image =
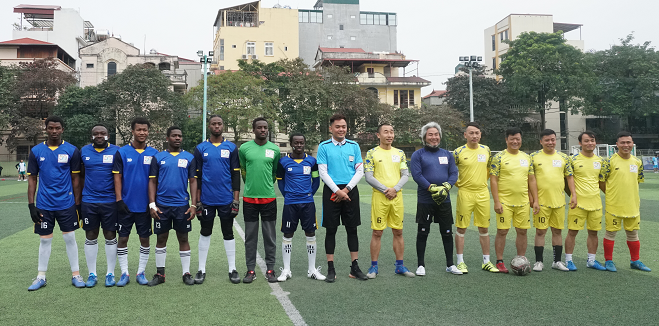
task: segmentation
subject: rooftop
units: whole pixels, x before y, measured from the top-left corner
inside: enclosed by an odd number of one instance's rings
[[[422,99],[426,99],[432,97],[440,97],[447,92],[445,91],[447,90],[433,90],[431,93],[423,97],[422,98]]]
[[[15,45],[57,45],[55,44],[46,42],[29,38],[19,38],[21,39],[17,39],[1,42],[0,41],[0,45],[10,45],[8,44]]]
[[[340,66],[361,65],[367,63],[374,63],[385,64],[394,67],[405,67],[414,62],[418,62],[418,60],[405,59],[407,58],[401,53],[373,52],[367,52],[360,48],[325,48],[319,47],[316,55],[314,67],[315,68],[325,65],[336,65]]]

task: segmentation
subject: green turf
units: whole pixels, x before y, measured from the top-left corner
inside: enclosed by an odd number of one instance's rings
[[[659,239],[653,235],[659,227],[659,220],[654,213],[659,210],[659,176],[649,172],[641,189],[641,258],[654,272],[648,273],[630,270],[627,263],[629,256],[623,233],[618,235],[614,256],[620,272],[614,273],[586,269],[585,231],[579,234],[573,259],[580,271],[567,273],[549,269],[523,277],[480,271],[481,255],[477,231],[473,226],[468,229],[465,240],[465,259],[470,268],[470,274],[457,276],[446,273],[442,245],[437,226],[433,226],[426,251],[427,276],[410,279],[393,274],[392,233],[387,229],[383,235],[379,277],[365,282],[347,278],[350,263],[344,230],[339,230],[335,257],[338,279],[334,284],[306,279],[307,260],[304,235],[299,230],[293,241],[292,268],[294,277],[281,285],[308,325],[369,324],[479,324],[506,325],[571,323],[587,325],[592,324],[653,323],[656,317],[654,284],[658,281]],[[134,279],[139,243],[135,237],[131,238],[129,258],[133,282],[125,288],[103,288],[102,283],[94,289],[75,289],[70,284],[69,268],[62,237],[56,231],[48,274],[48,287],[30,294],[26,289],[36,272],[38,237],[31,232],[31,223],[27,211],[25,194],[27,183],[0,181],[0,253],[0,324],[62,324],[79,323],[110,324],[290,324],[288,317],[262,277],[250,285],[228,283],[225,257],[219,228],[215,229],[209,257],[207,281],[201,286],[187,287],[180,281],[180,265],[175,238],[171,236],[167,262],[167,283],[155,288],[138,286]],[[406,240],[405,263],[413,272],[416,268],[416,225],[414,221],[416,185],[411,181],[404,188],[405,213],[404,236]],[[370,217],[370,189],[362,180],[361,189],[360,265],[365,272],[369,265]],[[317,231],[318,245],[317,263],[326,272],[323,228]],[[192,249],[192,271],[197,267],[198,224],[194,223],[190,238]],[[238,271],[245,273],[243,243],[236,232]],[[83,250],[84,234],[80,229],[77,233],[81,272],[87,271]],[[505,252],[506,263],[514,256],[515,231],[510,231]],[[102,275],[105,270],[104,247],[100,245],[97,271]],[[277,269],[281,266],[281,234],[278,234]],[[533,258],[533,237],[530,231],[527,256]],[[552,260],[548,236],[545,254],[545,264]],[[155,262],[153,249],[147,272],[153,273]],[[602,261],[601,232],[597,259]],[[320,198],[316,198],[320,223]],[[264,256],[261,242],[258,253]],[[284,200],[279,200],[280,213]],[[490,234],[496,233],[492,223]],[[242,216],[237,221],[243,226]]]

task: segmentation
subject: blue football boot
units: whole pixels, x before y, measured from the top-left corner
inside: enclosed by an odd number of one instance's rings
[[[637,261],[630,261],[630,267],[633,269],[637,269],[643,271],[650,272],[651,270],[651,269],[644,265],[640,260],[635,260]]]
[[[33,282],[28,288],[28,291],[35,291],[47,285],[46,279],[36,278]]]
[[[606,270],[613,272],[617,272],[617,269],[613,261],[612,260],[608,260],[605,262],[605,266]]]
[[[107,287],[111,287],[115,285],[116,284],[114,276],[112,273],[106,275],[105,286]]]
[[[130,281],[129,275],[126,273],[122,273],[122,274],[119,281],[116,284],[116,286],[121,287],[126,286]]]
[[[85,286],[90,288],[93,287],[97,284],[97,277],[95,274],[91,273],[90,274],[85,285]]]
[[[82,288],[86,287],[86,283],[85,283],[80,275],[77,275],[72,278],[72,285],[73,285],[77,288]]]

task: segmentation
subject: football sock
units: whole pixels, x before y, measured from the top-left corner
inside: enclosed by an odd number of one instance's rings
[[[128,261],[127,257],[128,249],[127,247],[125,248],[117,248],[117,259],[119,263],[121,271],[121,274],[129,274],[128,267]]]
[[[628,247],[630,252],[631,260],[635,261],[639,260],[640,252],[640,241],[627,241]]]
[[[328,261],[328,270],[330,270],[334,269],[334,262],[332,261]]]
[[[543,258],[544,246],[534,246],[534,249],[536,257],[536,262],[543,262]]]
[[[308,259],[308,270],[311,271],[316,269],[315,263],[316,259],[316,238],[317,237],[314,236],[310,237],[306,237],[307,242],[306,243],[307,247]]]
[[[74,232],[70,232],[62,235],[65,242],[67,254],[72,272],[76,272],[79,271],[78,254],[78,249],[76,241]]]
[[[486,263],[490,262],[490,255],[483,255],[483,264],[488,264]]]
[[[396,260],[395,265],[398,266],[402,266],[404,265],[403,260]],[[377,266],[377,261],[376,264]]]
[[[418,266],[425,266],[425,254],[426,246],[428,235],[419,233],[417,235],[416,247],[417,251]]]
[[[206,263],[210,245],[210,236],[208,236],[200,235],[199,240],[198,248],[199,260],[199,270],[203,273],[205,273]]]
[[[496,264],[503,263],[503,260],[496,260]]]
[[[179,251],[182,267],[182,275],[183,275],[190,272],[190,261],[191,257],[190,250],[186,250],[188,251]]]
[[[291,251],[292,249],[292,238],[289,238],[283,237],[282,245],[282,249],[283,265],[284,270],[290,270]]]
[[[97,239],[92,240],[86,239],[85,242],[84,251],[88,269],[88,273],[97,275],[96,270],[96,264],[98,249]]]
[[[107,265],[107,274],[114,274],[115,266],[116,268],[117,254],[117,241],[116,236],[114,239],[106,240],[105,242],[105,246]]]
[[[47,269],[51,253],[52,243],[52,238],[40,238],[39,252],[38,263],[38,273],[44,273],[44,280],[45,278],[45,273]]]
[[[572,254],[565,254],[565,261],[568,262],[568,261],[572,261]]]
[[[457,264],[463,263],[464,262],[463,258],[463,254],[456,254],[457,260]]]
[[[607,239],[604,239],[603,241],[604,255],[605,260],[608,261],[612,260],[612,257],[614,245],[615,242],[611,240]]]
[[[137,274],[144,272],[149,259],[150,253],[150,247],[146,247],[140,246],[140,250],[139,261],[138,267]]]
[[[46,272],[44,271],[39,271],[37,277],[37,279],[41,279],[45,280],[46,278]]]
[[[596,254],[594,254],[588,253],[587,256],[587,261],[590,262],[594,262],[596,257]]]
[[[378,261],[371,261],[371,265],[373,266],[377,266],[378,265]],[[398,262],[398,260],[395,261]],[[397,262],[396,265],[398,265]]]
[[[156,262],[156,266],[157,268],[161,267],[165,267],[167,247],[160,248],[156,247],[155,254]]]
[[[233,240],[224,240],[224,246],[228,262],[229,272],[231,272],[236,269],[235,256],[236,258],[235,239],[231,239]]]
[[[454,265],[453,258],[453,238],[451,234],[442,234],[442,240],[445,254],[447,267]]]
[[[553,254],[554,262],[560,262],[562,257],[562,245],[556,245],[554,246],[553,247]]]

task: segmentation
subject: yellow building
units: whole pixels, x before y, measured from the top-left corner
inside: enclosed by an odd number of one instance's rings
[[[214,26],[215,33],[214,40],[214,55],[211,69],[228,70],[238,70],[238,60],[242,59],[251,60],[257,59],[265,63],[271,63],[283,59],[296,59],[299,55],[299,44],[298,13],[297,9],[283,8],[261,8],[259,0],[246,4],[220,9],[216,18]]]
[[[314,68],[319,70],[326,66],[347,66],[354,73],[360,86],[365,89],[373,91],[379,98],[381,102],[397,107],[421,107],[421,88],[430,85],[430,81],[414,76],[405,76],[405,68],[412,63],[418,63],[418,60],[409,60],[401,53],[367,52],[359,48],[321,48],[317,52]],[[403,69],[403,76],[400,76],[400,69]]]

